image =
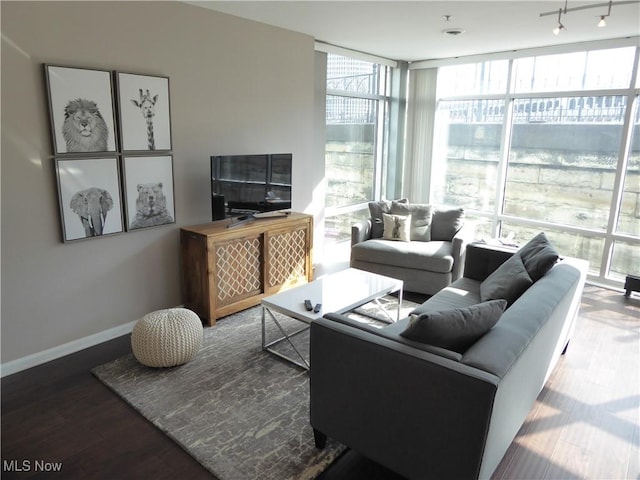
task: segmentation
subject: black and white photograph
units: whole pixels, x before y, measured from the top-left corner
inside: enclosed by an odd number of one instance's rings
[[[117,80],[118,103],[120,119],[121,138],[122,142],[121,148],[122,152],[141,152],[168,151],[172,149],[171,138],[170,104],[169,95],[169,81],[168,77],[163,77],[117,72],[116,76]]]
[[[127,230],[134,230],[149,227],[175,223],[173,171],[172,155],[164,156],[127,156],[123,157]]]
[[[102,236],[110,234],[123,232],[123,223],[120,184],[119,165],[117,156],[103,158],[55,158],[63,236],[63,242]]]
[[[107,153],[116,152],[117,146],[112,74],[108,71],[51,65],[45,65],[46,80],[53,142],[55,155],[83,153]]]

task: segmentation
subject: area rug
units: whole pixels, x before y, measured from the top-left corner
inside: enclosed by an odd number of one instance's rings
[[[290,479],[303,480],[317,478],[346,448],[330,439],[323,450],[316,449],[309,420],[309,385],[307,372],[261,350],[261,307],[255,307],[219,320],[215,327],[206,328],[203,348],[194,360],[182,366],[163,369],[144,367],[131,354],[93,369],[93,374],[151,422],[175,441],[220,480],[241,480],[250,479],[281,480]],[[296,336],[300,350],[308,352],[308,333]],[[281,316],[280,320],[286,329],[296,329],[300,323]],[[267,338],[277,335],[274,324],[267,324]],[[392,302],[384,308],[395,309]]]

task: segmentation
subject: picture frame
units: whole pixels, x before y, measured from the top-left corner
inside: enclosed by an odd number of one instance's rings
[[[55,156],[67,155],[106,154],[117,152],[118,144],[114,103],[113,75],[110,71],[49,64],[44,64],[53,146]]]
[[[173,155],[161,155],[159,156],[123,156],[124,193],[127,231],[129,231],[175,223],[175,208],[173,170]]]
[[[57,180],[63,242],[67,242],[104,236],[124,232],[123,226],[121,182],[119,160],[117,156],[84,158],[55,158],[55,168]]]
[[[169,77],[122,72],[116,72],[117,91],[121,147],[122,153],[172,151],[170,108]]]

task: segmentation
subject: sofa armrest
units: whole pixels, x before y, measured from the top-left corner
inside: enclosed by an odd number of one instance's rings
[[[345,324],[322,318],[311,322],[310,351],[310,420],[315,431],[332,438],[408,478],[476,478],[479,472],[494,399],[499,379],[491,374]]]
[[[496,246],[478,242],[467,244],[466,249],[464,272],[464,277],[479,281],[483,281],[494,271],[517,251],[515,247]]]
[[[369,239],[371,236],[371,231],[372,223],[371,219],[365,219],[351,226],[351,246]]]
[[[452,253],[454,260],[452,271],[452,282],[458,279],[463,275],[466,258],[466,251],[467,245],[473,241],[474,229],[470,224],[464,224],[460,230],[456,233],[452,239]]]

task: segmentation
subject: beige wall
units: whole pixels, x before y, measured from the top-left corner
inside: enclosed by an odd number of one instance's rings
[[[2,186],[1,195],[2,215],[2,302],[1,307],[2,363],[11,362],[125,325],[151,310],[180,305],[179,227],[210,221],[208,155],[291,151],[294,155],[293,209],[317,214],[312,194],[321,185],[322,170],[313,159],[314,43],[310,37],[236,18],[190,5],[170,2],[1,2],[2,23]],[[42,63],[98,68],[170,77],[176,224],[65,244],[61,242],[57,194]]]

